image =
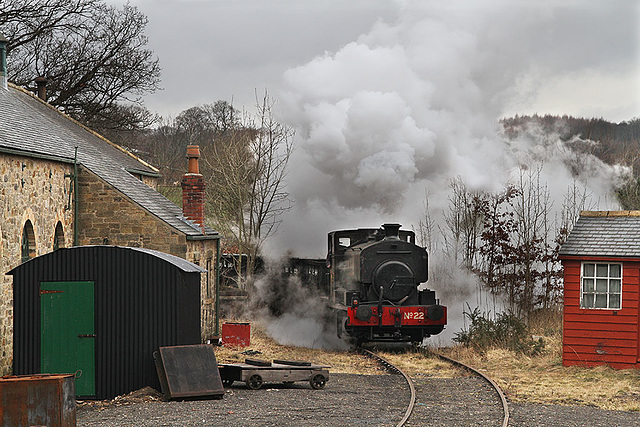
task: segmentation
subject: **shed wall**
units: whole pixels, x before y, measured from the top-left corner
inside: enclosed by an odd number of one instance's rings
[[[575,365],[590,366],[601,364],[607,364],[617,368],[630,368],[638,366],[638,312],[640,273],[640,263],[636,261],[604,260],[593,258],[583,258],[585,259],[563,260],[564,274],[564,310],[563,333],[563,366]],[[582,261],[597,262],[623,262],[622,309],[618,310],[602,309],[580,309],[580,278]]]
[[[186,273],[169,262],[145,253],[114,247],[98,246],[62,249],[21,265],[14,273],[15,334],[14,339],[14,373],[19,375],[40,373],[40,317],[39,284],[44,281],[93,281],[95,288],[95,312],[96,398],[110,398],[148,385],[160,389],[152,354],[161,346],[200,344],[200,273]]]

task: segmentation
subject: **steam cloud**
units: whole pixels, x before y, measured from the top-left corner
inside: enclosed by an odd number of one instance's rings
[[[273,240],[269,248],[272,252],[294,250],[299,257],[324,257],[327,232],[335,229],[378,226],[386,221],[399,222],[406,227],[416,226],[424,211],[425,189],[430,194],[429,205],[435,220],[448,207],[449,181],[458,176],[472,189],[499,190],[518,175],[521,165],[541,165],[543,184],[548,184],[558,210],[563,196],[576,179],[604,209],[617,208],[608,196],[617,178],[627,172],[622,168],[611,167],[588,155],[577,159],[570,146],[555,136],[529,129],[516,140],[508,141],[500,134],[497,123],[508,103],[525,84],[533,71],[543,78],[545,70],[532,66],[529,58],[553,47],[544,35],[548,21],[555,18],[549,9],[518,7],[499,2],[485,2],[479,7],[445,6],[441,3],[403,2],[397,22],[378,22],[367,32],[335,53],[326,53],[301,66],[288,70],[285,75],[286,91],[279,96],[282,119],[297,129],[298,147],[292,158],[288,189],[295,200],[294,209],[285,217],[279,237]],[[460,279],[462,287],[454,294],[437,286],[438,278],[428,284],[450,308],[450,319],[461,319],[462,303],[474,298],[471,280]],[[445,262],[432,255],[431,262]],[[450,323],[449,330],[461,327]]]
[[[326,309],[326,304],[316,289],[303,286],[298,277],[284,274],[284,260],[270,261],[266,267],[266,272],[258,276],[255,280],[246,305],[243,318],[250,318],[262,324],[269,335],[281,344],[312,348],[335,349],[347,349],[347,344],[337,338],[335,324],[331,320]]]

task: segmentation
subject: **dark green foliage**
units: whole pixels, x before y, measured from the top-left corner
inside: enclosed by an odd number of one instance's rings
[[[489,348],[496,347],[505,349],[529,356],[533,356],[541,353],[544,349],[543,339],[533,340],[524,321],[510,312],[498,313],[493,320],[487,313],[481,313],[477,306],[472,312],[468,305],[469,311],[465,310],[464,315],[470,322],[469,330],[463,330],[455,334],[453,341],[475,349],[482,354]]]

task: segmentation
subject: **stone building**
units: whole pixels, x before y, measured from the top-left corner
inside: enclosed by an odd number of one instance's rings
[[[5,41],[0,33],[0,207],[3,216],[0,225],[0,271],[5,273],[27,260],[62,247],[86,245],[109,245],[147,248],[178,256],[206,268],[208,273],[202,275],[201,298],[202,340],[217,335],[218,325],[215,307],[218,281],[219,234],[204,225],[203,201],[204,181],[197,168],[199,152],[196,146],[188,148],[189,168],[183,179],[183,201],[184,211],[155,190],[156,181],[160,175],[158,170],[47,104],[45,88],[41,86],[38,97],[6,81]],[[0,374],[10,373],[12,364],[12,278],[3,274],[0,280]]]

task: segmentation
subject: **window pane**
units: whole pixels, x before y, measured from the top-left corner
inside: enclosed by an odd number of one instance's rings
[[[583,275],[586,276],[593,277],[594,275],[594,264],[584,264],[583,269]]]
[[[590,292],[590,293],[594,292],[594,279],[583,279],[583,292]]]
[[[620,295],[618,294],[611,294],[609,297],[609,308],[615,309],[619,309],[621,307],[620,304]]]
[[[600,292],[605,293],[607,292],[607,288],[608,280],[606,279],[596,279],[596,292]]]
[[[585,308],[593,308],[594,306],[594,295],[592,294],[584,294],[583,297],[582,302],[582,306]]]
[[[608,264],[597,264],[596,268],[597,274],[596,272],[597,277],[608,277]]]
[[[614,293],[621,293],[621,281],[618,279],[611,279],[610,282],[609,288],[609,292]]]
[[[610,277],[614,277],[617,278],[621,277],[621,265],[619,264],[611,264],[610,267]]]
[[[605,294],[596,294],[595,297],[595,308],[607,308],[607,295]]]

